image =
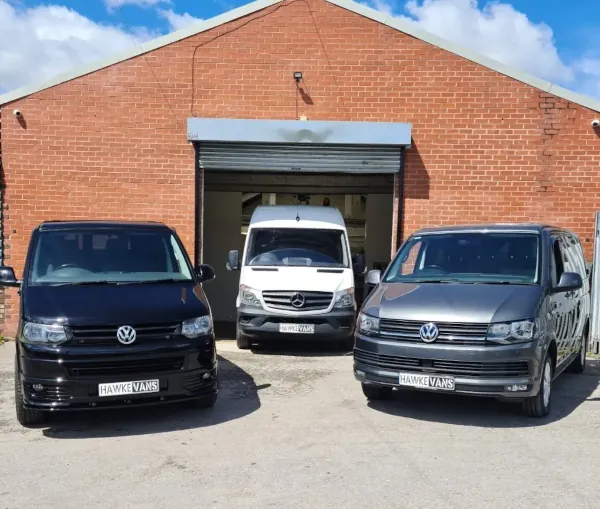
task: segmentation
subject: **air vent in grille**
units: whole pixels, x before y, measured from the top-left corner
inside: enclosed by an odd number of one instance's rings
[[[504,362],[469,362],[446,360],[429,360],[378,354],[361,350],[355,350],[355,358],[356,362],[382,369],[434,373],[458,376],[473,376],[486,378],[524,376],[529,376],[529,366],[526,361]]]
[[[283,291],[263,291],[263,298],[267,307],[274,309],[303,312],[310,311],[326,310],[330,305],[334,294],[330,292]]]
[[[117,331],[120,325],[113,325],[109,326],[83,326],[71,327],[70,330],[74,342],[81,344],[91,345],[112,344],[118,344],[117,337]],[[158,323],[160,324],[132,325],[136,332],[136,343],[145,342],[149,342],[157,340],[163,340],[178,333],[179,323]]]
[[[459,344],[468,345],[484,343],[488,327],[487,323],[460,323],[434,322],[440,331],[435,343],[448,344]],[[421,341],[420,334],[420,328],[427,322],[402,320],[381,319],[380,324],[380,332],[383,337],[390,338],[400,341]]]
[[[140,359],[134,359],[75,361],[69,362],[67,366],[69,375],[77,378],[81,378],[103,376],[127,376],[139,374],[150,374],[162,372],[177,371],[182,369],[184,364],[184,358],[180,357]]]

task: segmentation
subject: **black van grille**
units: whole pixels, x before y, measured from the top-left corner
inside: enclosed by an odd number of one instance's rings
[[[184,357],[171,357],[167,358],[157,357],[159,358],[140,359],[98,360],[91,360],[89,361],[81,360],[69,362],[67,367],[69,375],[76,378],[82,378],[108,376],[128,376],[142,374],[151,374],[163,372],[177,371],[182,369],[184,364]]]
[[[70,328],[70,332],[75,343],[89,345],[118,344],[117,335],[117,330],[122,325],[96,326],[79,326]],[[167,339],[178,333],[179,323],[157,323],[159,324],[130,325],[136,330],[136,344],[143,342],[149,342]]]
[[[316,292],[294,291],[263,291],[262,295],[265,303],[269,308],[290,311],[304,312],[311,311],[326,310],[331,303],[334,294],[330,292]],[[296,302],[303,302],[303,306],[294,306],[292,303],[292,298],[297,296],[301,297]]]
[[[434,322],[439,330],[439,334],[434,343],[439,344],[470,345],[484,345],[488,327],[488,323],[462,323],[440,322]],[[427,322],[402,320],[380,319],[380,333],[382,337],[393,339],[397,341],[410,342],[421,341],[420,334],[420,328]]]
[[[385,369],[443,374],[458,376],[472,376],[486,378],[525,376],[529,376],[529,366],[526,361],[504,362],[469,362],[446,360],[431,360],[378,354],[356,349],[354,354],[356,362],[381,369]]]

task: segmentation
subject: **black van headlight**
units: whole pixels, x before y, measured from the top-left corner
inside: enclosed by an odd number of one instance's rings
[[[521,321],[517,321],[501,323],[495,323],[490,325],[487,332],[486,339],[493,342],[504,344],[525,343],[533,340],[535,336],[535,320],[523,320]]]
[[[194,338],[212,333],[213,328],[213,324],[212,317],[208,315],[203,316],[184,321],[182,324],[181,333],[184,336],[188,338]]]
[[[24,322],[21,335],[21,341],[25,343],[38,344],[46,344],[57,345],[67,341],[67,337],[65,329],[62,325],[51,325],[28,322]]]

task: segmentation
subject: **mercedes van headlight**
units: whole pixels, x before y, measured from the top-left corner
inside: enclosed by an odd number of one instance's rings
[[[335,299],[334,308],[350,308],[355,306],[354,289],[352,288],[344,290],[335,293]]]
[[[46,344],[57,345],[67,341],[67,337],[65,329],[62,325],[48,325],[29,322],[25,322],[22,331],[21,339],[24,343],[39,344]]]
[[[239,294],[241,304],[248,306],[255,307],[262,307],[261,301],[258,296],[258,292],[255,290],[245,285],[240,285],[240,289]]]
[[[520,321],[490,324],[486,337],[488,341],[504,344],[525,343],[533,340],[535,333],[535,320],[524,320]]]
[[[208,315],[207,315],[184,321],[182,324],[181,334],[188,338],[195,338],[204,335],[210,334],[213,330],[213,326],[212,317]]]
[[[373,317],[360,312],[357,322],[357,326],[359,333],[366,335],[374,335],[379,333],[379,326],[380,322],[379,318]]]

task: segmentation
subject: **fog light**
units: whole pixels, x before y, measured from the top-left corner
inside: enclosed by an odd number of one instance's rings
[[[509,385],[505,386],[505,390],[512,392],[525,391],[527,391],[528,387],[526,384],[515,384],[513,385]]]
[[[207,372],[202,375],[202,377],[205,381],[206,380],[210,378],[210,374],[211,373]]]
[[[40,384],[35,384],[32,386],[35,391],[39,392],[44,390],[44,386]]]

